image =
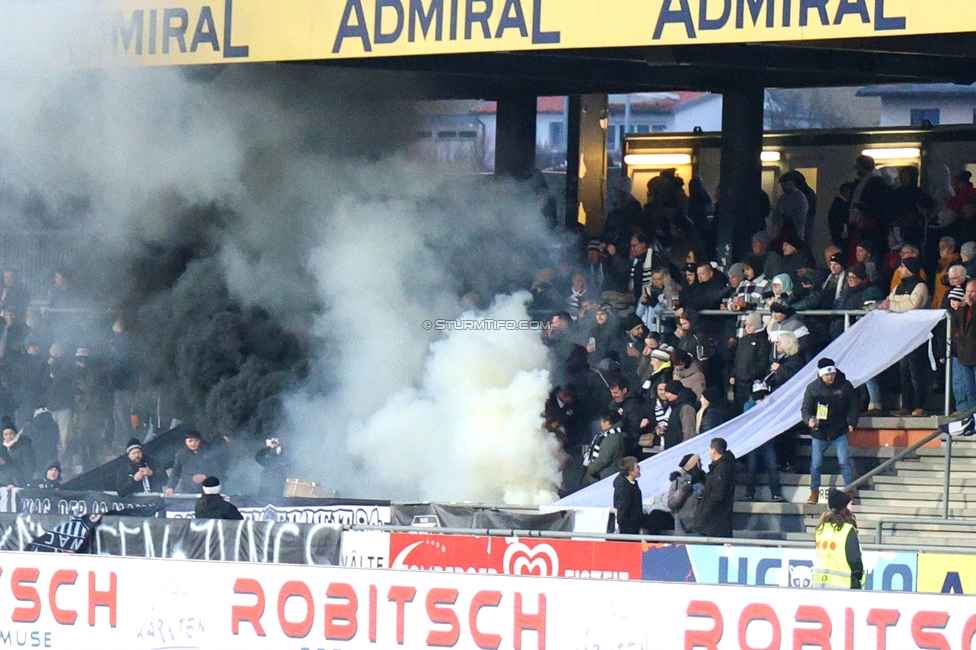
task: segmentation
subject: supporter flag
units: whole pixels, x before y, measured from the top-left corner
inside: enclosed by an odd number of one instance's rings
[[[801,422],[801,407],[806,387],[817,378],[817,361],[822,357],[833,359],[836,365],[856,387],[877,375],[929,340],[932,328],[945,317],[945,310],[920,309],[902,313],[894,313],[879,309],[869,313],[815,357],[791,379],[754,408],[716,428],[671,447],[640,463],[641,475],[638,481],[645,499],[668,492],[670,474],[679,464],[679,460],[688,453],[697,453],[706,463],[710,438],[719,437],[726,439],[730,451],[739,458]],[[561,508],[574,507],[609,507],[613,502],[613,482],[616,477],[612,476],[576,492],[552,504]]]
[[[89,553],[91,535],[101,519],[102,514],[94,514],[78,518],[72,519],[57,526],[35,538],[27,550],[34,552],[63,553]]]

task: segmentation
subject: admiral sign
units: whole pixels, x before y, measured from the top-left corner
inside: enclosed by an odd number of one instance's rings
[[[277,0],[111,0],[98,4],[105,25],[85,30],[94,37],[109,36],[107,47],[92,48],[116,60],[120,57],[151,65],[177,65],[568,49],[762,42],[784,42],[947,33],[976,31],[976,18],[970,0]],[[72,3],[53,4],[47,10],[72,11]],[[23,18],[19,13],[11,13],[9,19]]]
[[[641,576],[641,550],[639,544],[624,542],[488,537],[408,533],[390,535],[390,568],[429,571],[488,574],[525,575],[622,580],[639,580]]]

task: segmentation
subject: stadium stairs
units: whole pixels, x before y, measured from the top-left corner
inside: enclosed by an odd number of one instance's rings
[[[805,503],[810,495],[809,444],[800,444],[797,473],[780,473],[785,503],[772,503],[764,472],[759,477],[755,501],[745,501],[745,464],[740,464],[734,509],[736,537],[812,541],[817,521],[826,508],[826,492],[831,487],[842,487],[843,483],[833,450],[828,450],[824,465],[820,504],[812,505]],[[933,440],[872,479],[858,491],[854,510],[862,543],[875,542],[875,527],[879,518],[937,518],[943,515],[944,454],[945,436]],[[925,523],[887,525],[882,538],[885,543],[924,546],[970,545],[976,524],[976,438],[956,438],[952,442],[950,501],[950,518],[972,521],[972,529],[942,527]],[[935,431],[941,423],[937,417],[913,418],[862,418],[851,439],[855,478],[868,472]]]

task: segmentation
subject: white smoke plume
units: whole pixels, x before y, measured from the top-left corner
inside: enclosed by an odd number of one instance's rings
[[[302,453],[306,459],[335,455],[320,475],[341,493],[389,495],[400,500],[462,500],[498,503],[548,503],[559,484],[559,444],[542,427],[542,409],[550,387],[546,349],[534,330],[455,330],[442,335],[424,328],[425,321],[462,319],[527,322],[527,293],[500,296],[483,312],[469,311],[460,316],[461,270],[511,279],[519,276],[510,252],[533,246],[539,259],[544,259],[551,239],[544,229],[537,199],[511,182],[490,186],[431,173],[429,167],[392,160],[374,167],[368,178],[385,178],[399,191],[392,193],[374,184],[352,189],[325,220],[323,245],[312,251],[311,262],[327,310],[317,320],[318,332],[332,344],[333,358],[326,358],[316,368],[331,377],[334,389],[328,396],[298,396],[287,402],[292,430],[312,429],[316,434],[302,441],[317,444],[331,435],[345,441],[337,445],[333,439],[327,454]]]

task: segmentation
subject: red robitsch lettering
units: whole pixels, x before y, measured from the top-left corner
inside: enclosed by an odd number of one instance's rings
[[[454,588],[431,588],[422,597],[423,606],[413,604],[418,598],[418,589],[412,586],[394,585],[387,590],[385,614],[396,622],[392,632],[396,645],[404,645],[409,628],[425,635],[427,647],[456,647],[462,636],[469,636],[480,650],[499,650],[503,638],[500,629],[490,629],[478,617],[485,608],[500,608],[503,603],[510,603],[512,650],[547,650],[548,616],[546,595],[538,592],[524,599],[522,592],[514,592],[508,601],[501,591],[482,590],[474,593],[469,603],[464,604],[461,592]],[[365,617],[365,633],[370,643],[384,642],[378,633],[378,619],[385,613],[379,611],[377,585],[368,585],[364,602],[367,611],[361,613],[359,595],[352,585],[345,583],[329,583],[324,595],[324,608],[314,590],[302,581],[287,581],[278,589],[277,604],[272,613],[282,634],[290,638],[304,638],[315,635],[315,616],[324,611],[323,638],[332,641],[352,641],[360,631],[360,615]],[[231,603],[231,632],[236,636],[250,634],[265,638],[266,592],[259,580],[240,578],[234,582],[233,592],[240,602]],[[289,603],[303,601],[304,610]],[[414,620],[418,615],[427,617],[425,621]],[[65,576],[64,584],[70,584],[70,576]]]

